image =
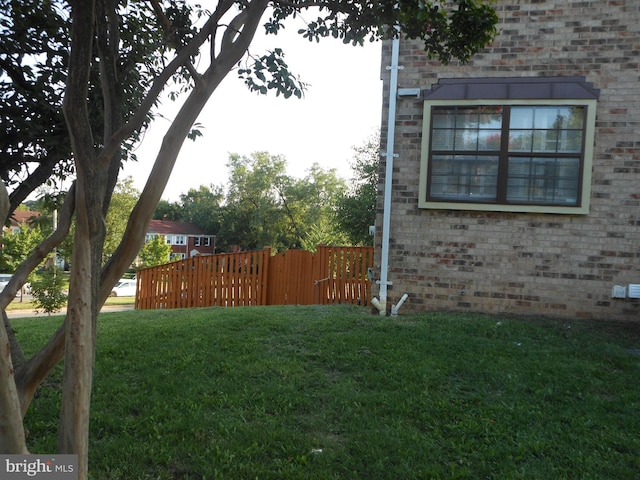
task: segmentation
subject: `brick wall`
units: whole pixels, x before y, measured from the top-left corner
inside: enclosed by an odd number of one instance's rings
[[[399,87],[428,89],[442,77],[583,76],[600,91],[597,112],[590,213],[586,215],[553,215],[431,210],[417,208],[423,108],[421,99],[398,99],[394,161],[389,272],[389,306],[406,293],[410,295],[402,310],[452,310],[519,313],[550,316],[631,320],[640,319],[640,303],[633,299],[611,299],[612,286],[640,282],[640,0],[571,1],[567,0],[498,0],[495,5],[500,18],[500,37],[465,66],[454,63],[446,67],[426,58],[419,43],[402,40],[400,46]],[[382,73],[385,99],[382,115],[382,152],[387,151],[386,142],[389,73],[384,67],[390,64],[390,44],[383,45]],[[382,226],[382,199],[379,195],[377,225]],[[382,156],[380,193],[384,182],[385,160]],[[381,245],[381,228],[377,228],[376,247]],[[380,252],[377,248],[376,266],[380,266]]]

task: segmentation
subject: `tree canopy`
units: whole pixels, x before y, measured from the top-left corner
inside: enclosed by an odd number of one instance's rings
[[[258,30],[276,35],[291,17],[303,21],[299,33],[313,42],[329,36],[351,44],[403,35],[423,40],[428,55],[448,61],[455,57],[465,61],[495,36],[497,16],[485,1],[365,0],[218,0],[207,11],[186,0],[0,0],[0,117],[7,130],[0,132],[0,177],[12,188],[10,206],[4,186],[0,191],[0,216],[5,219],[20,198],[47,180],[73,173],[75,180],[61,208],[58,228],[24,261],[0,295],[0,310],[4,310],[33,268],[68,234],[72,216],[75,221],[67,314],[63,323],[44,348],[14,371],[6,319],[0,331],[0,451],[25,454],[27,448],[22,420],[39,382],[64,358],[58,450],[62,453],[77,453],[79,457],[79,479],[87,479],[89,415],[98,313],[110,291],[142,246],[149,221],[166,185],[182,145],[189,136],[201,110],[221,82],[234,69],[250,89],[263,93],[271,90],[285,97],[302,95],[305,85],[290,71],[279,48],[255,56],[248,50]],[[102,263],[106,232],[105,220],[122,163],[152,116],[160,94],[168,88],[182,93],[182,106],[166,132],[147,183],[131,213],[122,240],[106,263]]]
[[[236,249],[253,250],[269,246],[275,251],[281,251],[286,249],[315,247],[318,243],[333,243],[344,238],[336,232],[335,209],[339,199],[347,190],[346,184],[334,169],[324,169],[315,163],[303,178],[296,178],[286,174],[286,161],[284,157],[263,152],[255,152],[247,157],[232,153],[227,164],[230,174],[225,187],[201,185],[198,189],[192,188],[175,203],[160,202],[153,218],[195,223],[206,232],[216,234],[216,250],[229,251]]]
[[[357,245],[372,245],[373,238],[369,233],[369,227],[375,225],[376,215],[376,204],[378,184],[378,175],[380,152],[380,139],[379,134],[373,134],[362,146],[354,147],[354,156],[351,165],[354,174],[350,190],[339,199],[337,207],[337,222],[339,226],[348,236],[350,243]]]

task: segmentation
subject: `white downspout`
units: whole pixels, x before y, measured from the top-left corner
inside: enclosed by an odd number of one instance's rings
[[[386,157],[385,182],[383,196],[383,210],[381,256],[381,263],[379,285],[379,300],[374,298],[371,303],[378,309],[380,315],[386,315],[387,309],[387,287],[393,283],[388,281],[389,253],[390,229],[391,210],[393,161],[398,154],[394,153],[394,148],[396,113],[396,106],[398,86],[398,70],[404,67],[398,66],[399,54],[399,37],[392,39],[391,65],[385,68],[390,71],[389,101],[388,118],[387,139],[386,144],[388,152],[380,154]]]

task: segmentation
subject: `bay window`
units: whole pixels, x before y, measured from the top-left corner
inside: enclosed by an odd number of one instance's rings
[[[521,87],[530,79],[472,80],[454,80],[454,88],[436,87],[425,95],[422,160],[419,207],[426,208],[547,212],[588,214],[596,102],[593,91],[584,94],[573,85],[567,88],[567,78],[535,80],[526,88],[508,88],[514,85]],[[552,88],[556,83],[565,88]],[[466,86],[461,94],[460,85]],[[477,98],[485,95],[492,98]]]

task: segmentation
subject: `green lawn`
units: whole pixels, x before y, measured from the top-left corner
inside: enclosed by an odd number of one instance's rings
[[[36,307],[30,296],[25,296],[23,297],[17,297],[8,305],[7,310],[9,312],[13,311],[26,310],[32,310],[36,309]],[[132,296],[128,297],[108,297],[105,303],[105,306],[117,306],[134,305],[135,301],[135,297]]]
[[[338,306],[139,311],[100,315],[91,427],[90,472],[95,479],[499,479],[640,479],[640,357],[632,349],[640,349],[640,324],[611,324],[586,321],[553,321],[472,315],[430,314],[382,318],[355,307]],[[26,419],[29,448],[36,454],[56,451],[60,368],[40,391]],[[60,319],[40,318],[15,320],[17,334],[30,349],[42,343]]]

